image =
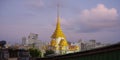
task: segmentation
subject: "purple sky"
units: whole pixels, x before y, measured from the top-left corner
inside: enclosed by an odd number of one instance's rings
[[[111,43],[115,43],[120,42],[120,12],[119,14],[120,9],[120,7],[119,9],[120,3],[119,5],[120,0],[59,0],[61,6],[60,9],[61,23],[63,31],[64,32],[66,36],[68,41],[75,42],[76,42],[80,39],[87,41],[91,39],[94,39],[98,41],[98,42]],[[39,40],[45,41],[48,42],[51,40],[50,37],[54,31],[56,23],[56,7],[57,1],[55,0],[0,0],[0,40],[5,40],[9,42],[10,43],[17,43],[21,42],[22,37],[26,36],[27,37],[31,31],[31,33],[34,33],[39,34]]]

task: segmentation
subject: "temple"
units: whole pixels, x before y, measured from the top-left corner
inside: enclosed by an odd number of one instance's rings
[[[67,50],[68,46],[68,41],[67,43],[66,37],[63,32],[61,28],[60,21],[59,10],[57,16],[57,21],[56,28],[54,32],[51,37],[52,40],[51,40],[50,44],[55,52],[55,53],[60,54],[65,54]]]
[[[73,50],[75,51],[77,47],[78,48],[77,46],[74,47],[67,43],[69,42],[66,40],[66,37],[61,28],[60,22],[59,9],[57,11],[57,21],[56,28],[54,32],[51,37],[50,45],[53,51],[57,54],[66,54]],[[59,8],[59,7],[58,6],[58,8]]]

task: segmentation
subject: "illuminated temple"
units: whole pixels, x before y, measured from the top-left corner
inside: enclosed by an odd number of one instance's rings
[[[68,44],[68,40],[67,42],[66,37],[61,28],[60,24],[60,20],[59,11],[57,13],[57,21],[56,28],[54,32],[51,37],[50,46],[51,46],[53,51],[57,54],[66,54],[70,52],[70,51],[74,52],[72,51],[78,51],[79,49],[79,47],[77,46],[70,46],[72,45]]]

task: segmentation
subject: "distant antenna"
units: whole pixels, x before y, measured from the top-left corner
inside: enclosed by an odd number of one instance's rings
[[[60,6],[59,1],[57,1],[57,17],[59,17],[59,14],[60,10],[59,12]]]

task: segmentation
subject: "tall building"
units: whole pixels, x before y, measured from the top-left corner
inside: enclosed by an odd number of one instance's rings
[[[24,46],[28,44],[28,39],[27,41],[26,37],[22,37],[22,45],[24,45]]]
[[[83,42],[79,40],[78,45],[79,43],[80,51],[82,51],[89,50],[102,47],[109,45],[107,44],[103,44],[100,42],[95,41],[97,40],[90,40],[86,42]]]
[[[55,53],[60,54],[65,54],[67,51],[68,47],[68,43],[66,39],[66,37],[63,32],[60,25],[60,20],[59,11],[57,11],[57,21],[56,28],[54,32],[51,37],[52,40],[51,40],[50,44],[52,48],[55,52]]]
[[[28,37],[28,44],[35,44],[38,39],[38,34],[30,33],[30,35]]]
[[[38,34],[32,33],[31,32],[28,36],[28,38],[24,37],[22,37],[22,46],[19,48],[24,49],[24,48],[27,49],[32,48],[36,48],[40,50],[43,50],[43,46],[47,45],[46,44],[40,40],[38,40]]]

